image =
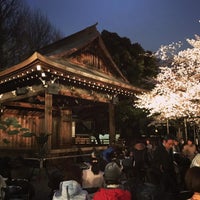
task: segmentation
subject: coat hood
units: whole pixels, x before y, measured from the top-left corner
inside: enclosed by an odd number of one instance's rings
[[[82,189],[79,183],[74,180],[69,180],[71,181],[64,181],[60,183],[60,186],[59,191],[56,191],[53,197],[53,200],[86,200],[87,194],[88,194],[87,191],[83,190]]]

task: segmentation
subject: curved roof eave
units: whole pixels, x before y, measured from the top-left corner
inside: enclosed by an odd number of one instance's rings
[[[144,90],[133,86],[133,85],[126,83],[128,82],[123,82],[117,79],[110,77],[108,77],[104,74],[99,72],[95,72],[91,70],[80,67],[76,65],[72,65],[71,63],[67,62],[65,64],[57,62],[57,61],[51,58],[44,56],[37,52],[34,53],[34,54],[22,62],[12,67],[0,72],[0,80],[3,78],[9,77],[14,74],[24,70],[25,71],[31,65],[35,63],[40,63],[40,62],[45,64],[51,66],[51,68],[59,71],[59,70],[63,72],[67,72],[71,74],[75,74],[78,76],[85,77],[85,78],[105,83],[106,84],[111,85],[129,90],[130,90],[136,93],[144,92]]]

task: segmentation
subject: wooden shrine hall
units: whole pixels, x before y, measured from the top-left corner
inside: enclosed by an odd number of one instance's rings
[[[22,128],[27,129],[38,136],[42,133],[49,134],[47,144],[49,153],[54,152],[63,152],[75,145],[77,136],[94,129],[96,132],[87,134],[97,134],[101,131],[106,131],[110,137],[110,142],[115,141],[115,132],[114,109],[115,103],[124,97],[129,98],[133,97],[135,93],[141,92],[142,90],[131,85],[121,72],[113,61],[97,29],[95,24],[67,37],[45,47],[39,50],[22,62],[5,70],[0,72],[0,96],[1,120],[12,118],[16,118],[19,123],[22,127],[18,134],[8,135],[5,130],[0,130],[0,149],[14,149],[33,150],[36,146],[36,137],[22,137]],[[8,143],[2,142],[5,138],[11,142]],[[8,129],[13,129],[11,124]]]

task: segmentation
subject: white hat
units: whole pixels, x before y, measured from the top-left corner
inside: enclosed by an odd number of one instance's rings
[[[58,191],[56,191],[53,197],[53,200],[82,200],[86,200],[87,195],[88,195],[87,191],[83,190],[82,189],[79,183],[74,180],[69,180],[71,181],[64,181],[60,183],[60,187]]]

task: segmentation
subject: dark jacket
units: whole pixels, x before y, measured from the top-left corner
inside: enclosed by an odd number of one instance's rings
[[[154,176],[150,177],[155,181],[153,182],[159,184],[161,196],[164,194],[171,193],[175,194],[178,190],[177,183],[177,179],[175,171],[172,148],[169,152],[168,152],[162,144],[161,146],[157,147],[157,148],[154,153],[153,164],[152,162],[153,171],[152,175]]]
[[[141,143],[137,143],[134,145],[133,154],[135,163],[135,167],[138,171],[139,170],[146,168],[149,164],[148,156],[147,151],[145,144]]]
[[[160,172],[161,173],[165,172],[166,173],[174,174],[175,170],[174,172],[174,162],[172,149],[168,152],[163,145],[159,145],[161,146],[158,146],[154,153],[154,156],[152,164],[154,168]]]

